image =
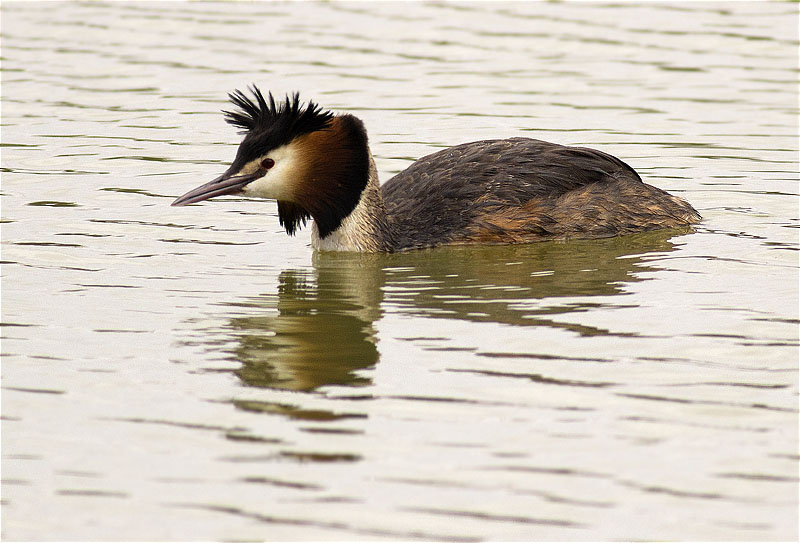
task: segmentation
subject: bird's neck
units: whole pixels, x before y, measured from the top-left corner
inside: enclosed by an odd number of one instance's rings
[[[318,228],[315,221],[312,228],[312,248],[319,250],[328,251],[391,252],[395,245],[393,232],[387,216],[386,207],[381,193],[377,170],[373,159],[370,153],[369,160],[369,177],[366,185],[362,191],[357,204],[350,214],[342,220],[340,226],[323,238],[320,237]]]

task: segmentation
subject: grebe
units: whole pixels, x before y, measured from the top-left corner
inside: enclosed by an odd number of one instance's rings
[[[458,244],[513,244],[555,239],[602,238],[662,228],[687,226],[700,221],[700,214],[687,202],[643,182],[634,169],[616,157],[589,148],[565,146],[522,137],[466,143],[424,156],[380,187],[364,124],[352,114],[332,114],[313,102],[301,105],[298,93],[277,104],[270,92],[266,100],[258,88],[251,86],[252,99],[238,89],[228,96],[237,109],[223,112],[228,123],[240,128],[244,136],[232,165],[220,177],[179,197],[171,205],[180,206],[227,194],[241,194],[277,200],[279,222],[291,236],[312,217],[312,247],[321,250],[389,252]]]

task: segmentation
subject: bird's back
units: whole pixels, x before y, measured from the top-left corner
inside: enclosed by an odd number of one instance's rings
[[[659,228],[687,225],[699,221],[699,215],[683,200],[642,182],[638,174],[629,166],[615,157],[593,149],[565,146],[527,138],[502,139],[465,143],[423,157],[385,183],[381,188],[398,250],[449,244],[490,243],[522,243],[548,239],[605,237]]]

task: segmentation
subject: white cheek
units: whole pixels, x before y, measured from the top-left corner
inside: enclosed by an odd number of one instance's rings
[[[298,181],[298,175],[300,171],[296,150],[289,144],[272,150],[267,156],[275,162],[274,166],[267,171],[266,175],[245,186],[242,191],[245,195],[287,201],[292,201]],[[259,163],[261,159],[259,159],[255,164]]]
[[[268,172],[265,176],[254,181],[243,187],[242,192],[248,196],[266,198],[278,200],[279,199],[284,200],[286,195],[286,189],[278,184],[273,182],[272,172]]]

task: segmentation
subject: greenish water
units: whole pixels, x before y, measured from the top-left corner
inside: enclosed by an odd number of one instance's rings
[[[796,4],[394,3],[2,3],[2,538],[12,540],[795,540],[798,536],[798,13]],[[239,138],[221,118],[227,92],[253,82],[278,94],[291,92],[363,118],[383,180],[425,154],[466,141],[521,135],[602,149],[627,161],[650,183],[688,199],[705,218],[697,228],[602,240],[485,247],[455,247],[391,255],[313,253],[308,229],[289,239],[278,225],[275,203],[230,197],[186,208],[168,207],[173,198],[225,171]]]

